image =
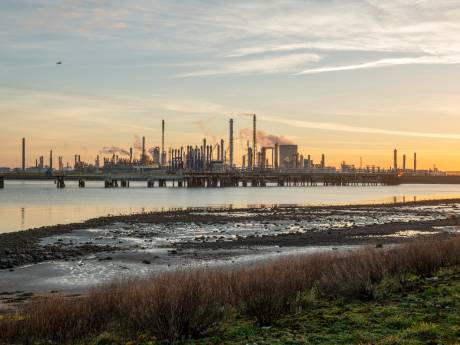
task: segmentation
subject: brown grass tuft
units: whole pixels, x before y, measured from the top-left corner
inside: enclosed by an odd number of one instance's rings
[[[376,285],[386,277],[395,277],[403,281],[410,274],[426,276],[445,266],[460,264],[460,236],[445,240],[418,240],[413,243],[387,249],[368,248],[345,254],[320,254],[304,256],[293,256],[238,268],[179,271],[167,273],[144,279],[118,281],[95,289],[84,296],[76,298],[68,298],[61,296],[51,296],[32,301],[20,311],[20,317],[13,317],[0,320],[0,343],[10,344],[38,340],[62,344],[75,342],[108,330],[133,334],[145,331],[172,344],[179,339],[198,337],[224,319],[229,307],[255,319],[261,325],[270,324],[282,315],[294,311],[303,294],[316,287],[322,294],[355,298],[373,298]]]

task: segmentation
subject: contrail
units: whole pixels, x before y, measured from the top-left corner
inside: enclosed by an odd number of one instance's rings
[[[428,138],[460,140],[460,134],[451,134],[427,132],[406,131],[398,130],[390,130],[377,128],[350,126],[336,123],[307,121],[299,120],[294,120],[282,118],[267,117],[262,118],[267,121],[285,124],[290,126],[314,129],[337,131],[346,132],[357,133],[378,134],[398,136],[419,137]]]
[[[316,68],[306,69],[295,74],[298,75],[315,74],[341,71],[348,71],[352,70],[376,68],[392,66],[405,65],[437,64],[460,64],[460,57],[456,56],[420,56],[418,57],[390,58],[377,60],[359,64],[336,66],[328,66]]]

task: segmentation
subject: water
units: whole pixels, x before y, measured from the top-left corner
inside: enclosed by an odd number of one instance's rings
[[[148,189],[145,182],[132,182],[129,189],[105,189],[102,182],[87,182],[86,188],[79,189],[76,182],[66,182],[66,189],[57,189],[53,181],[6,181],[5,188],[0,190],[0,232],[8,232],[48,225],[76,222],[100,216],[132,213],[173,208],[220,206],[232,205],[236,207],[259,205],[288,204],[315,205],[376,203],[460,197],[460,185],[415,185],[352,187],[310,187],[222,188],[197,189],[175,188],[160,188]]]

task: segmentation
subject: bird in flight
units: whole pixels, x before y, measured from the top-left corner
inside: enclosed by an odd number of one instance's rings
[[[55,63],[59,65],[62,64],[62,61],[58,61],[58,62]]]

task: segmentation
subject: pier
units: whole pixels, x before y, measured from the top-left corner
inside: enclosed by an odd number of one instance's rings
[[[76,174],[72,173],[64,174],[29,174],[25,173],[7,174],[0,178],[0,188],[4,187],[4,180],[51,180],[55,182],[57,188],[65,188],[67,181],[78,181],[78,188],[86,188],[86,181],[102,181],[105,188],[130,188],[130,181],[145,181],[148,188],[163,188],[167,187],[184,188],[209,188],[244,187],[292,187],[323,186],[363,186],[396,185],[401,184],[401,177],[391,173],[363,172],[352,173],[348,172],[311,172],[303,170],[295,171],[278,171],[274,170],[260,171],[253,171],[236,170],[224,172],[182,172],[170,173],[163,171],[146,173],[94,174]]]

